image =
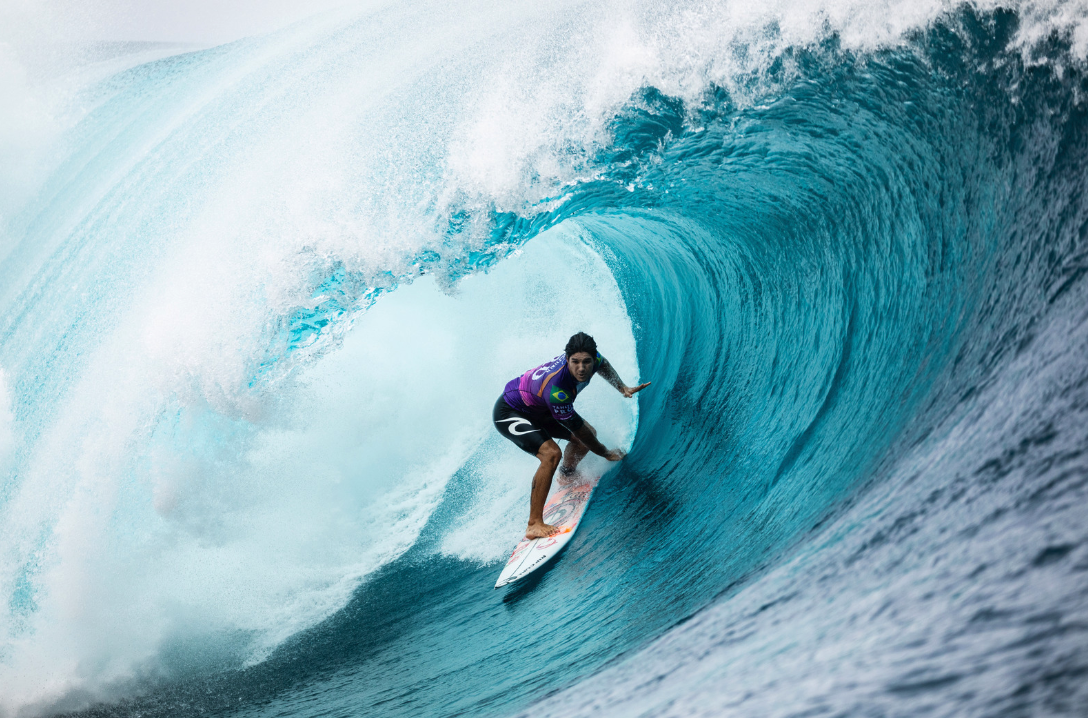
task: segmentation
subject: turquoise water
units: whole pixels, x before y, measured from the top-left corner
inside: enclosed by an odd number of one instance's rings
[[[474,4],[332,13],[272,35],[135,65],[79,90],[84,114],[60,135],[48,179],[5,220],[0,290],[0,527],[0,713],[110,715],[997,715],[1081,714],[1088,706],[1085,414],[1088,404],[1085,245],[1086,82],[1076,34],[1037,6],[991,11],[966,6],[931,16],[892,6],[883,14],[832,5],[744,14],[729,5],[607,8],[571,3],[516,11]],[[629,458],[606,474],[571,548],[547,570],[501,592],[491,588],[523,522],[533,462],[494,434],[488,408],[507,379],[556,353],[574,330],[590,331],[627,381],[654,381],[634,405],[595,383],[578,407]]]

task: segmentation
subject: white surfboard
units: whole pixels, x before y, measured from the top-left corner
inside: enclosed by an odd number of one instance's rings
[[[570,485],[562,487],[551,496],[544,509],[543,516],[545,523],[559,527],[561,532],[549,537],[534,539],[523,539],[516,547],[498,579],[495,589],[519,580],[546,564],[563,549],[575,533],[600,476],[585,476],[577,474]]]

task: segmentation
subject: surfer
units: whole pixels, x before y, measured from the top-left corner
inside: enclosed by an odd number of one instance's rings
[[[493,411],[493,421],[499,432],[524,451],[538,458],[540,462],[532,481],[529,522],[524,536],[530,539],[550,536],[559,530],[543,522],[543,510],[556,468],[564,476],[569,477],[574,474],[579,463],[589,451],[612,461],[620,461],[627,453],[621,449],[608,450],[596,437],[597,431],[574,410],[573,403],[579,392],[587,385],[594,374],[598,373],[626,397],[630,398],[649,385],[649,381],[633,388],[624,384],[608,361],[598,352],[594,338],[581,331],[571,337],[562,354],[508,382]],[[569,441],[565,451],[559,449],[556,440]]]

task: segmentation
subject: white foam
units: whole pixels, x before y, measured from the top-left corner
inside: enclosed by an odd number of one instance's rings
[[[3,170],[0,174],[0,258],[6,254],[6,237],[2,235],[4,222],[27,198],[42,178],[44,169],[43,150],[54,138],[54,123],[49,107],[39,91],[28,82],[26,71],[11,45],[0,41],[0,97],[4,98],[0,105],[0,166]]]
[[[10,390],[7,385],[5,372],[0,366],[0,479],[6,475],[15,446],[15,436],[14,421],[12,413],[12,398]]]
[[[6,671],[0,675],[0,706],[9,711],[32,705],[51,706],[78,691],[100,696],[143,671],[170,672],[159,658],[165,649],[220,642],[224,635],[249,636],[232,649],[245,660],[259,660],[280,641],[341,607],[361,580],[410,546],[436,506],[450,477],[474,455],[485,479],[446,546],[449,552],[486,561],[510,543],[501,497],[525,493],[526,465],[504,475],[494,469],[518,450],[496,444],[489,411],[506,380],[558,352],[571,332],[584,329],[595,333],[621,371],[634,378],[634,342],[619,292],[600,259],[566,229],[543,236],[491,274],[469,277],[451,295],[430,278],[403,287],[375,304],[338,348],[272,396],[251,389],[238,358],[252,349],[225,325],[249,318],[230,312],[219,322],[214,311],[235,301],[214,272],[202,282],[164,292],[117,330],[116,339],[102,347],[65,409],[24,466],[26,476],[3,513],[5,552],[0,579],[11,596],[30,556],[42,558],[33,576],[35,610],[10,613],[0,625]],[[608,438],[616,443],[629,441],[633,418],[628,407],[589,392],[583,404]],[[468,549],[467,526],[477,526],[486,540]]]

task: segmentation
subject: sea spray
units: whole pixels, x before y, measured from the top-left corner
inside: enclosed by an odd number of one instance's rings
[[[0,475],[6,474],[15,448],[15,433],[14,418],[12,412],[12,398],[3,369],[0,367]]]

